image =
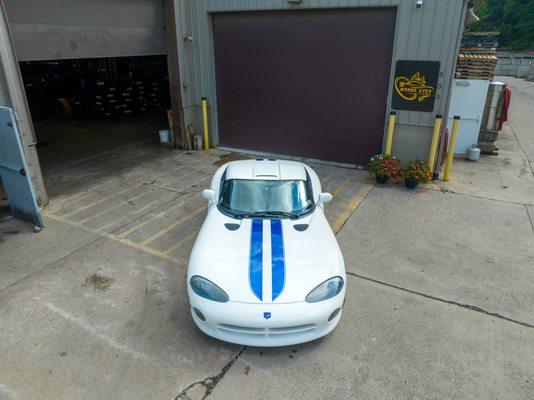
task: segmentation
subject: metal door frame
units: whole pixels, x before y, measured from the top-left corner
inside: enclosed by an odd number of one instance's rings
[[[26,160],[30,178],[37,196],[37,200],[40,205],[46,205],[48,201],[36,147],[36,138],[23,84],[8,22],[3,0],[0,0],[0,106],[5,106],[13,109],[20,139]]]

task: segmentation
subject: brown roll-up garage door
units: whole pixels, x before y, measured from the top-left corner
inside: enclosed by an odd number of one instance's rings
[[[271,152],[346,163],[366,163],[370,155],[381,150],[395,27],[396,8],[374,8],[364,9],[313,10],[228,13],[213,15],[213,30],[215,51],[220,145],[226,147]]]

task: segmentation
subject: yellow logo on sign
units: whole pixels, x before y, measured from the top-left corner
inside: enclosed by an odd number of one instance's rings
[[[416,100],[422,102],[426,99],[431,96],[434,91],[433,87],[426,84],[426,80],[424,76],[418,72],[409,79],[406,77],[400,76],[395,78],[395,88],[398,94],[404,99],[410,101]]]

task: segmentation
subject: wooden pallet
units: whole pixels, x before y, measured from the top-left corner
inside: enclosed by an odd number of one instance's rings
[[[489,79],[493,79],[495,68],[498,60],[494,54],[483,53],[485,54],[467,53],[461,52],[458,57],[458,61],[456,71],[457,75],[461,78]]]
[[[489,69],[487,68],[481,68],[469,67],[471,68],[458,67],[456,71],[458,72],[473,73],[494,73],[494,68]]]
[[[458,62],[459,64],[472,65],[496,65],[497,61],[495,60],[480,60],[468,59],[470,60],[464,59],[459,59]]]
[[[494,74],[485,74],[467,73],[457,73],[456,78],[459,79],[480,79],[493,80],[494,78]]]
[[[461,78],[470,79],[468,78],[477,79],[493,79],[494,77],[494,73],[484,72],[477,72],[469,71],[467,72],[456,72],[456,76],[457,78]]]
[[[459,67],[470,68],[479,68],[494,69],[496,64],[494,63],[472,63],[460,62],[456,65]]]
[[[487,62],[483,61],[468,61],[460,60],[459,62],[458,60],[458,65],[471,65],[481,67],[492,67],[498,64],[494,61]]]
[[[484,46],[475,46],[477,47],[469,46],[463,46],[459,49],[461,53],[482,54],[495,53],[497,49],[497,47],[489,46],[488,47]]]
[[[460,53],[458,57],[460,61],[469,61],[490,62],[497,62],[498,60],[497,56],[492,54],[478,54],[464,53]]]
[[[495,68],[494,66],[489,67],[487,66],[473,66],[475,65],[468,66],[462,65],[458,65],[456,70],[459,71],[463,71],[461,70],[468,71],[488,72],[494,72]]]

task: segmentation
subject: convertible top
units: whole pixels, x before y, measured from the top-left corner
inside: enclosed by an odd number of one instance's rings
[[[286,161],[271,159],[257,159],[255,160],[241,160],[228,163],[226,171],[226,179],[282,180],[307,180],[305,165],[299,162],[293,161]]]

